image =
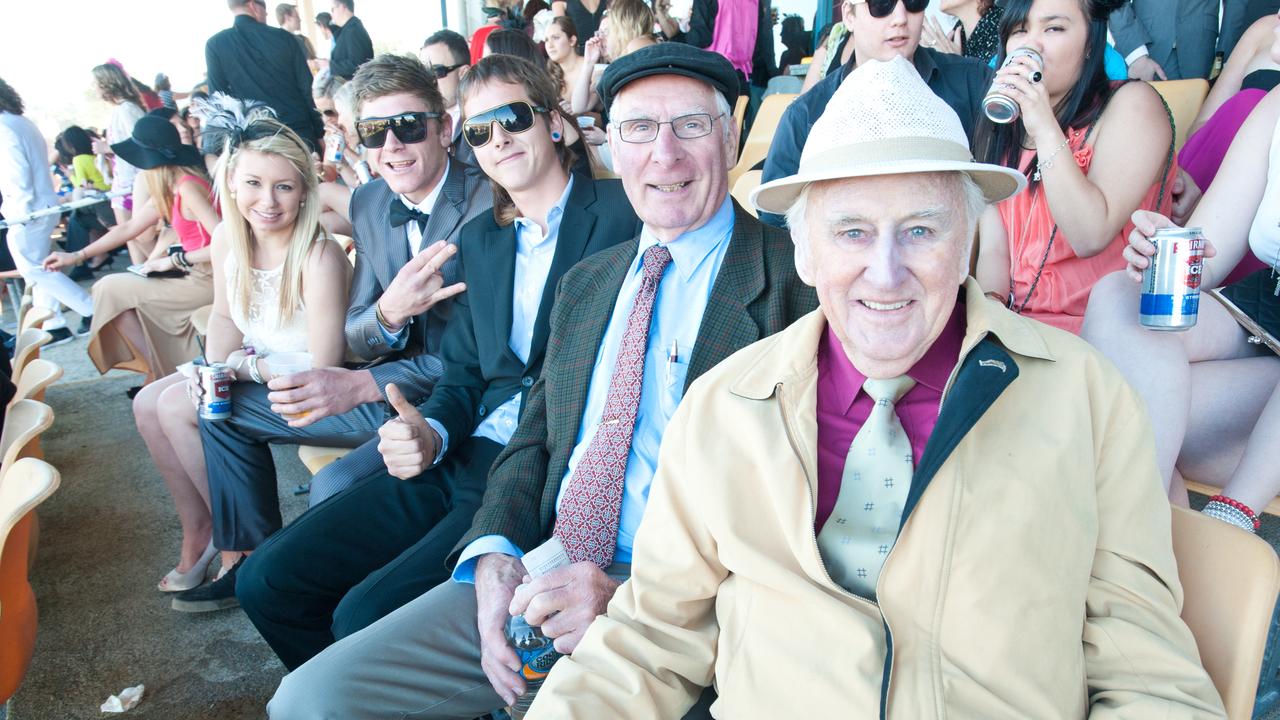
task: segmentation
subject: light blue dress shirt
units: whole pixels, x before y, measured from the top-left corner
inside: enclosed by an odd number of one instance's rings
[[[507,344],[521,362],[527,364],[531,350],[533,332],[558,242],[558,236],[565,209],[574,181],[571,175],[564,191],[555,206],[547,212],[547,231],[544,235],[537,222],[521,217],[515,219],[516,251],[512,303],[512,323]],[[472,436],[487,438],[501,445],[508,443],[517,426],[521,404],[521,394],[517,393],[491,412],[475,431]],[[440,435],[442,442],[434,463],[442,459],[449,445],[449,436],[442,423],[427,417],[426,422]]]
[[[613,561],[630,563],[635,534],[644,512],[656,466],[662,436],[683,395],[685,379],[706,305],[730,241],[734,223],[733,206],[728,196],[714,216],[705,224],[665,244],[673,257],[659,287],[647,344],[643,384],[625,475],[618,536]],[[647,226],[642,231],[638,251],[627,272],[596,359],[577,440],[562,481],[556,503],[558,507],[577,467],[599,427],[616,361],[631,310],[643,278],[641,265],[644,252],[658,242]],[[452,577],[458,582],[474,582],[475,560],[482,555],[496,552],[519,557],[524,553],[504,536],[490,535],[476,539],[463,550]]]

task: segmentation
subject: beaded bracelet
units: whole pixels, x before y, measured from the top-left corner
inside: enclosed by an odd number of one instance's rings
[[[1210,498],[1210,503],[1216,502],[1227,506],[1233,509],[1245,517],[1255,532],[1260,526],[1260,521],[1256,516],[1252,509],[1243,503],[1227,496],[1219,494]]]

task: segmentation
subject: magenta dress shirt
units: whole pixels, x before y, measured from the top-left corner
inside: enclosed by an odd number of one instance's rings
[[[844,467],[851,442],[873,409],[873,401],[861,388],[866,377],[852,365],[829,325],[819,345],[817,360],[818,370],[817,414],[818,430],[818,489],[814,534],[819,533],[833,510],[840,492]],[[964,335],[964,305],[958,302],[944,329],[929,350],[907,373],[918,383],[897,403],[896,412],[912,445],[915,465],[919,464],[929,438],[937,422],[944,388],[958,361]]]

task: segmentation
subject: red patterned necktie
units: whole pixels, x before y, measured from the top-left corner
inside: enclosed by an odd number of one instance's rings
[[[555,528],[568,556],[573,562],[590,561],[603,568],[611,564],[616,543],[626,467],[643,384],[645,358],[655,298],[664,271],[671,260],[670,252],[663,245],[653,245],[643,255],[643,279],[632,308],[616,359],[603,413],[598,429],[570,478],[559,508]]]

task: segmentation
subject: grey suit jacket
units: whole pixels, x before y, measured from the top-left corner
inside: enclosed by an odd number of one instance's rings
[[[345,325],[346,342],[354,354],[365,360],[386,360],[370,369],[380,387],[395,382],[412,403],[424,398],[444,370],[439,357],[440,340],[448,319],[450,303],[442,303],[410,321],[408,341],[402,350],[397,350],[387,343],[376,317],[375,304],[400,270],[410,259],[407,226],[391,228],[388,208],[397,195],[380,179],[358,188],[353,195],[350,208],[356,252],[356,261]],[[491,211],[492,199],[489,182],[474,168],[452,159],[424,233],[424,246],[442,238],[455,245],[463,225],[478,214]],[[456,263],[451,261],[441,268],[447,285],[458,281]]]
[[[1217,41],[1219,0],[1129,0],[1111,14],[1108,24],[1118,51],[1126,57],[1140,46],[1146,45],[1151,58],[1161,65],[1170,80],[1189,78],[1207,78],[1212,67]]]

